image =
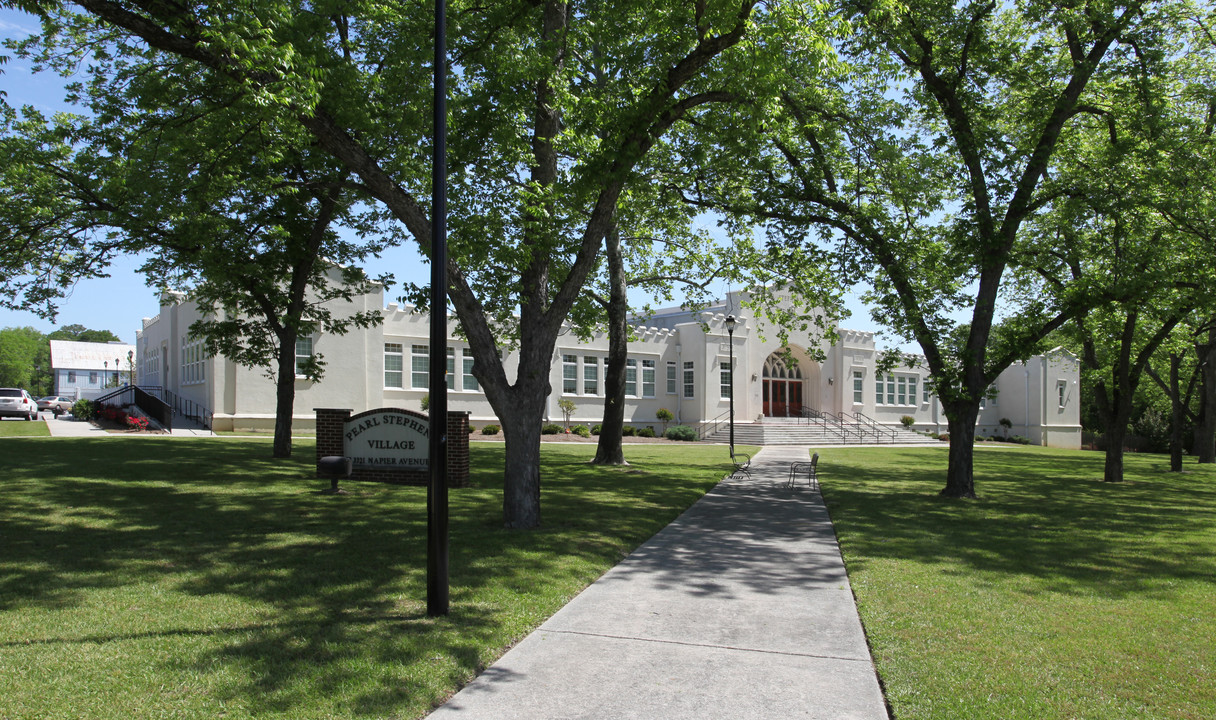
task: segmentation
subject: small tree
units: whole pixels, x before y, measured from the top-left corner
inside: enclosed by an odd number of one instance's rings
[[[1009,432],[1012,427],[1012,421],[1008,418],[1000,418],[999,423],[1003,429],[1003,433],[1006,438],[1010,437],[1009,436]]]
[[[566,432],[569,433],[569,428],[570,418],[576,408],[576,404],[568,398],[563,398],[557,403],[564,416],[564,423]]]
[[[667,429],[668,423],[674,419],[673,413],[669,410],[665,408],[660,408],[656,413],[656,418],[663,422],[663,434],[665,434]]]

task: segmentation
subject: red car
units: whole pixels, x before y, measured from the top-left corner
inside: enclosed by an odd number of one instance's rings
[[[38,408],[35,402],[25,390],[14,388],[0,388],[0,417],[23,417],[29,421],[38,419]]]

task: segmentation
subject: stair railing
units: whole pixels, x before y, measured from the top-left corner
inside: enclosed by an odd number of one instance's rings
[[[874,420],[859,412],[855,412],[851,415],[858,425],[866,427],[870,432],[874,434],[876,443],[881,444],[887,438],[893,445],[896,440],[897,434],[894,430],[878,423]]]

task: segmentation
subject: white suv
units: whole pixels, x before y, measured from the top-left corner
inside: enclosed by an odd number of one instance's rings
[[[0,388],[0,417],[10,416],[15,417],[23,417],[29,421],[38,419],[38,408],[36,403],[26,391],[18,388]]]

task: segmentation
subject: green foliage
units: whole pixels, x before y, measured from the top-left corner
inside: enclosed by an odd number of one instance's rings
[[[660,420],[663,424],[663,432],[665,433],[669,423],[674,419],[674,414],[666,408],[660,408],[656,413],[656,419]]]
[[[915,421],[914,417],[907,415],[903,415],[900,419],[901,424],[906,428],[910,428],[914,425]]]
[[[561,425],[553,424],[546,424],[542,426],[542,434],[547,435],[561,434],[565,431]]]
[[[561,398],[558,402],[558,406],[563,414],[565,423],[568,429],[571,415],[576,411],[576,405],[573,400],[566,398]]]
[[[627,437],[634,437],[637,433],[637,428],[631,425],[624,425],[622,428],[622,436]]]
[[[75,419],[83,421],[91,420],[95,417],[96,405],[93,401],[84,398],[80,398],[73,404],[71,413]]]
[[[588,438],[591,436],[591,432],[586,425],[579,424],[571,428],[571,432],[574,434],[584,438]]]
[[[590,430],[591,435],[596,436],[600,435],[602,430],[602,424],[593,424]]]
[[[664,434],[666,438],[672,440],[694,442],[699,440],[697,432],[694,428],[684,425],[677,425],[668,428]]]
[[[425,413],[429,410],[430,402],[430,398],[429,393],[424,394],[420,401],[421,411]]]
[[[108,330],[94,330],[86,328],[79,324],[63,326],[53,331],[46,336],[48,340],[65,340],[69,341],[103,343],[116,342],[121,342],[121,338]]]
[[[648,426],[638,429],[636,435],[639,437],[648,438],[652,438],[656,437],[656,433],[653,427]]]
[[[500,432],[500,426],[495,424],[488,424],[482,428],[481,434],[489,436],[496,435]]]
[[[24,388],[35,398],[51,393],[51,382],[49,345],[45,337],[33,327],[8,328],[0,329],[0,386]]]

